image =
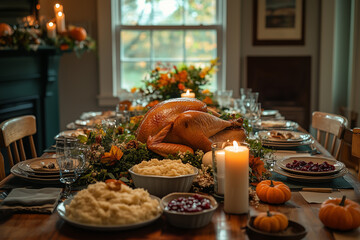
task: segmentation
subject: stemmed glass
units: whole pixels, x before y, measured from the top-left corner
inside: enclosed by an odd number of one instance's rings
[[[217,91],[217,99],[220,106],[220,108],[230,108],[231,100],[231,98],[233,94],[233,90],[221,90]]]
[[[81,174],[85,170],[86,164],[85,160],[85,156],[81,149],[78,145],[77,139],[73,138],[64,137],[60,137],[56,139],[56,155],[57,163],[59,167],[60,178],[60,182],[65,183],[65,188],[62,194],[62,198],[69,198],[71,195],[71,186]]]

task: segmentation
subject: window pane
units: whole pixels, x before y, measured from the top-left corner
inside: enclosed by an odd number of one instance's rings
[[[216,31],[214,30],[187,30],[186,33],[185,41],[186,47],[186,60],[189,61],[193,61],[207,59],[212,59],[216,58],[217,52],[216,54],[217,46]]]
[[[121,88],[127,89],[129,90],[133,87],[139,87],[143,85],[142,81],[147,73],[150,71],[148,62],[143,61],[141,62],[122,62],[121,65]]]
[[[154,58],[157,59],[170,59],[174,61],[182,61],[183,59],[183,31],[175,30],[171,31],[165,30],[161,30],[163,31],[153,31],[153,50]]]
[[[216,22],[216,0],[185,0],[186,4],[185,11],[185,24],[195,25],[204,24],[215,24]]]
[[[150,58],[150,31],[142,31],[128,30],[124,30],[122,31],[121,32],[121,51],[122,59],[125,58]]]
[[[217,78],[216,71],[213,70],[212,72],[213,73],[208,76],[210,81],[209,82],[208,84],[201,88],[205,89],[208,89],[212,91],[215,91],[217,88]],[[196,67],[196,68],[200,67],[202,68],[211,66],[210,65],[210,59],[209,61],[199,62],[194,62],[192,61],[186,62],[187,67],[188,66],[192,65]]]
[[[153,3],[153,10],[154,14],[153,23],[155,25],[181,25],[184,23],[183,16],[183,0],[154,0]]]
[[[152,7],[151,5],[151,1],[147,0],[121,0],[121,23],[125,25],[146,25],[151,23],[151,11]]]

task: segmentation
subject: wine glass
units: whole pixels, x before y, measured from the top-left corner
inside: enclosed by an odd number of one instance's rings
[[[84,153],[79,150],[77,139],[73,138],[64,137],[60,137],[56,139],[56,157],[57,163],[59,167],[60,178],[60,182],[65,183],[65,188],[62,194],[62,198],[69,198],[71,195],[71,186],[81,174],[84,170],[86,165]]]
[[[233,94],[233,90],[221,90],[217,91],[217,99],[220,106],[220,108],[230,108],[231,100],[231,98]]]

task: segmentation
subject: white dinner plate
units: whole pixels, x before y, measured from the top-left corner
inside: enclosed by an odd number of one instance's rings
[[[280,160],[276,163],[280,168],[284,170],[295,174],[308,175],[320,176],[323,175],[330,175],[335,174],[339,172],[346,167],[345,166],[342,162],[341,162],[334,159],[322,157],[308,156],[310,157],[290,157]],[[331,171],[321,172],[309,172],[297,170],[286,167],[287,163],[293,163],[294,160],[301,161],[303,161],[307,163],[310,162],[321,164],[321,163],[326,162],[332,165],[334,165],[335,169],[335,170]]]
[[[265,110],[263,111],[262,111],[261,115],[264,116],[269,117],[270,116],[274,116],[280,112],[277,110]]]
[[[43,177],[39,177],[27,174],[27,173],[21,170],[16,165],[12,167],[10,171],[14,176],[28,180],[34,182],[44,184],[60,184],[60,182],[59,177],[47,177],[49,178]]]
[[[309,139],[311,136],[310,134],[299,132],[292,131],[278,130],[273,130],[271,131],[262,131],[258,132],[258,134],[262,141],[272,142],[279,143],[298,142],[304,141]],[[278,133],[285,136],[288,134],[291,134],[292,136],[291,138],[287,139],[282,139],[273,137],[273,134],[275,134]]]
[[[348,169],[347,168],[343,168],[342,170],[337,173],[330,175],[317,176],[309,175],[294,174],[286,171],[282,169],[277,165],[275,165],[273,169],[275,170],[273,171],[279,174],[285,176],[290,179],[294,181],[301,182],[309,182],[313,183],[326,182],[332,181],[332,180],[343,176],[348,173]]]
[[[285,120],[262,120],[260,126],[257,126],[258,128],[263,129],[270,129],[268,130],[275,129],[291,130],[295,130],[298,128],[298,124],[296,122]]]
[[[142,227],[150,224],[158,219],[162,214],[162,212],[158,212],[160,213],[152,219],[138,223],[133,224],[121,225],[98,225],[83,223],[73,220],[69,219],[66,215],[66,206],[69,205],[72,199],[66,199],[64,202],[60,203],[57,207],[57,212],[61,218],[70,224],[80,228],[92,230],[103,231],[120,231],[133,229]],[[151,198],[156,199],[159,203],[159,210],[160,208],[160,199],[157,197],[151,195],[150,194]]]
[[[279,142],[274,142],[262,141],[262,145],[264,146],[271,147],[285,148],[289,148],[303,146],[310,145],[314,143],[314,141],[311,137],[310,139],[304,141],[298,142],[283,142],[285,143]]]

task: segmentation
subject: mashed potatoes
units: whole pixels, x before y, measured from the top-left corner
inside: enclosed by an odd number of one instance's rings
[[[179,160],[173,160],[167,159],[161,160],[153,159],[149,161],[143,161],[139,164],[135,165],[132,170],[136,173],[138,174],[147,175],[168,176],[178,176],[192,174],[194,173],[194,168],[189,164],[184,164]]]
[[[119,190],[113,190],[105,182],[97,182],[99,183],[89,185],[87,189],[80,191],[66,208],[66,215],[69,219],[83,223],[101,225],[122,225],[138,223],[152,219],[158,215],[161,211],[158,200],[151,198],[148,192],[142,189],[132,189],[125,185],[121,185]]]

